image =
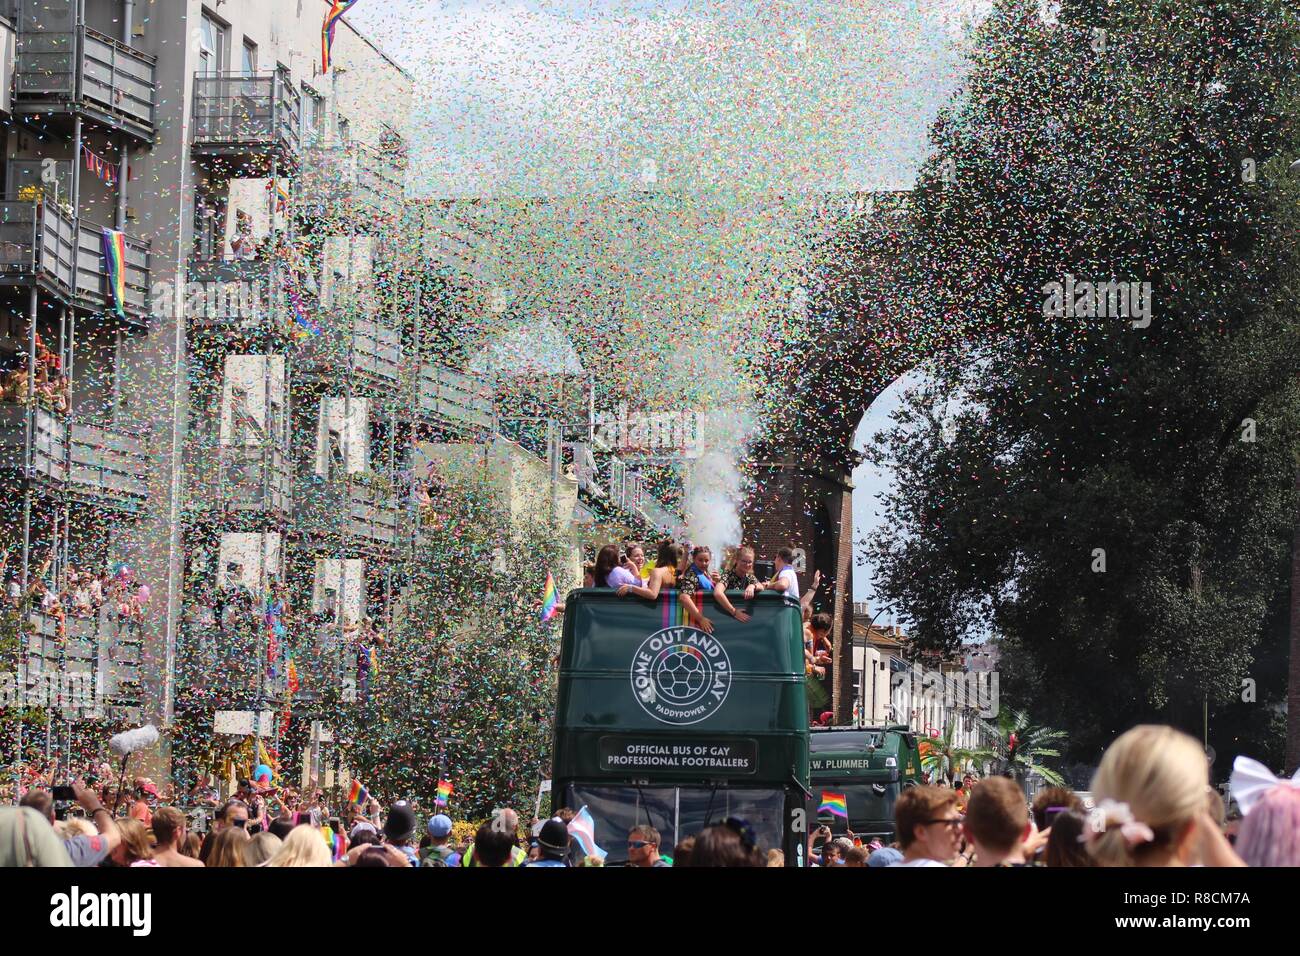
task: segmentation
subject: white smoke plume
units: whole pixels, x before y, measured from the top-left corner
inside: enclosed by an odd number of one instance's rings
[[[745,408],[711,410],[698,416],[696,455],[689,463],[685,477],[684,504],[687,520],[687,537],[693,545],[709,546],[716,566],[723,562],[725,549],[739,545],[742,531],[740,512],[745,490],[739,464],[744,458],[755,424],[752,414]]]

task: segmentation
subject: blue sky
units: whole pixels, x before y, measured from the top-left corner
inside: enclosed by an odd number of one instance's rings
[[[417,196],[595,193],[632,187],[648,160],[653,163],[661,187],[731,186],[789,191],[908,188],[925,153],[928,126],[960,82],[962,41],[971,18],[985,11],[988,0],[766,0],[621,0],[599,3],[576,0],[362,0],[347,17],[414,75],[417,96],[406,130],[412,143]],[[864,466],[855,473],[855,539],[884,532],[877,499],[889,479]],[[901,385],[879,397],[858,431],[858,443],[887,424]],[[870,600],[869,569],[855,568],[854,600]]]

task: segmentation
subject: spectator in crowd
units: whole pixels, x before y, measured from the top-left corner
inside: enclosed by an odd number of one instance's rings
[[[465,854],[471,861],[462,865],[479,867],[498,868],[514,865],[521,865],[512,862],[512,855],[518,848],[512,833],[491,823],[486,823],[479,828],[472,844]]]
[[[115,849],[121,840],[121,834],[117,824],[94,792],[78,780],[71,784],[76,800],[84,809],[98,831],[96,836],[75,836],[64,840],[65,849],[73,866],[84,867],[96,866]],[[49,791],[33,787],[23,797],[20,805],[32,808],[44,818],[51,827],[55,821],[54,802]]]
[[[0,868],[19,867],[69,867],[74,865],[68,854],[65,841],[59,839],[47,818],[33,806],[0,806]]]
[[[203,861],[207,868],[244,867],[244,848],[250,837],[243,827],[231,825],[210,835],[210,842],[204,844],[209,850],[207,859]]]
[[[218,834],[228,828],[242,829],[246,834],[249,820],[249,806],[241,799],[233,797],[222,804],[214,816],[210,829],[203,841],[199,856],[200,861],[210,866],[208,859]]]
[[[155,860],[147,829],[139,820],[128,818],[117,823],[122,838],[110,856],[115,866],[130,867],[157,867],[162,865]]]
[[[1262,794],[1239,800],[1243,816],[1235,843],[1236,851],[1247,865],[1261,867],[1300,867],[1300,781],[1279,780],[1276,784],[1262,789]]]
[[[630,830],[628,838],[628,865],[636,867],[666,867],[670,865],[662,859],[659,852],[661,839],[659,832],[653,827],[648,825],[640,825]]]
[[[962,823],[962,818],[956,807],[956,793],[950,789],[928,786],[920,786],[904,790],[895,803],[895,825],[904,859],[893,866],[930,867],[947,865],[957,854]]]
[[[420,865],[418,851],[414,843],[417,826],[415,814],[407,801],[398,801],[393,804],[385,821],[383,830],[386,843],[398,850],[408,859],[410,865],[416,867]]]
[[[767,854],[766,868],[780,868],[785,866],[785,860],[783,851],[774,848],[769,850]]]
[[[1044,865],[1051,867],[1089,867],[1094,865],[1085,843],[1087,835],[1087,817],[1082,810],[1067,809],[1052,816],[1053,821],[1042,858]]]
[[[296,826],[276,852],[265,865],[272,868],[283,867],[328,867],[333,865],[330,848],[326,844],[320,830],[308,824]],[[414,834],[412,826],[411,838]]]
[[[564,823],[555,818],[543,822],[538,835],[538,857],[524,865],[532,867],[568,867],[567,859],[570,842],[570,836]]]
[[[1023,792],[1015,782],[1005,777],[988,778],[976,785],[970,795],[963,825],[964,831],[974,850],[974,865],[978,867],[1026,866],[1024,842],[1032,830]]]
[[[696,837],[694,845],[688,856],[690,867],[766,868],[766,855],[757,849],[751,829],[741,821],[729,819],[724,823],[707,827]],[[676,865],[683,865],[679,860]]]
[[[1032,804],[1032,813],[1036,829],[1041,832],[1046,831],[1052,826],[1054,816],[1067,810],[1082,811],[1084,807],[1081,799],[1070,790],[1064,787],[1051,786],[1040,790],[1036,795]]]
[[[893,846],[873,850],[867,860],[867,867],[872,868],[878,868],[899,865],[903,862],[903,853]]]
[[[153,807],[160,796],[157,786],[149,778],[139,777],[134,781],[134,790],[135,798],[132,803],[128,814],[130,818],[138,820],[147,828],[152,825]]]
[[[845,855],[844,867],[866,868],[869,852],[867,848],[860,846],[853,846]]]
[[[201,850],[203,841],[198,834],[192,832],[187,834],[181,851],[182,855],[202,865],[198,860]]]
[[[696,840],[695,836],[687,836],[680,841],[674,849],[673,854],[674,867],[687,867],[691,866],[691,859],[694,851]]]
[[[156,845],[154,857],[162,867],[202,867],[202,863],[183,854],[180,849],[187,841],[186,817],[179,809],[169,806],[164,806],[153,812],[152,827]]]
[[[430,818],[427,824],[428,847],[420,852],[420,862],[422,866],[459,866],[461,857],[450,844],[453,827],[451,819],[444,814],[437,814]]]
[[[1202,745],[1186,734],[1167,726],[1139,725],[1122,734],[1106,751],[1090,786],[1097,804],[1089,823],[1090,850],[1095,860],[1102,866],[1173,866],[1199,863],[1208,866],[1238,866],[1243,865],[1207,811],[1208,766]]]
[[[244,846],[244,867],[263,867],[269,865],[269,861],[279,852],[284,842],[281,838],[269,832],[264,832],[254,835]]]
[[[517,845],[519,824],[517,814],[509,808],[497,808],[492,813],[491,820],[486,825],[506,835],[512,847],[509,859],[509,866],[521,866],[527,861],[527,852]],[[477,839],[477,834],[475,840],[466,849],[462,856],[461,865],[466,867],[481,865],[475,858]]]

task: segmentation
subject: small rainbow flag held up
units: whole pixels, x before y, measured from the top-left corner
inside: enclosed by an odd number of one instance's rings
[[[322,29],[322,73],[328,73],[330,66],[330,55],[338,21],[355,5],[358,0],[332,0],[331,8],[326,14]]]
[[[548,571],[546,578],[543,595],[543,602],[541,610],[541,621],[548,622],[556,615],[557,594],[554,580],[552,574]]]
[[[356,780],[353,780],[349,796],[349,803],[359,805],[364,804],[369,797],[368,790]]]
[[[104,270],[107,278],[114,309],[120,317],[125,318],[125,237],[122,231],[104,228],[102,238],[102,248],[104,259]]]
[[[453,787],[450,781],[446,780],[439,780],[437,787],[435,798],[435,804],[438,806],[445,806],[453,792]]]
[[[848,816],[846,795],[832,792],[822,792],[821,802],[818,813],[828,813],[833,816],[848,820]]]

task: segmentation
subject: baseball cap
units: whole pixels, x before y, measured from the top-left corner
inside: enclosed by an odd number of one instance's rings
[[[397,801],[391,807],[384,823],[383,832],[388,839],[398,841],[407,841],[413,837],[416,829],[416,820],[414,812],[406,801]]]
[[[429,819],[427,826],[428,835],[432,838],[442,838],[450,835],[452,831],[452,822],[449,817],[444,814],[438,814]]]
[[[903,862],[903,854],[898,849],[890,847],[884,847],[873,852],[867,860],[867,867],[887,867]]]

